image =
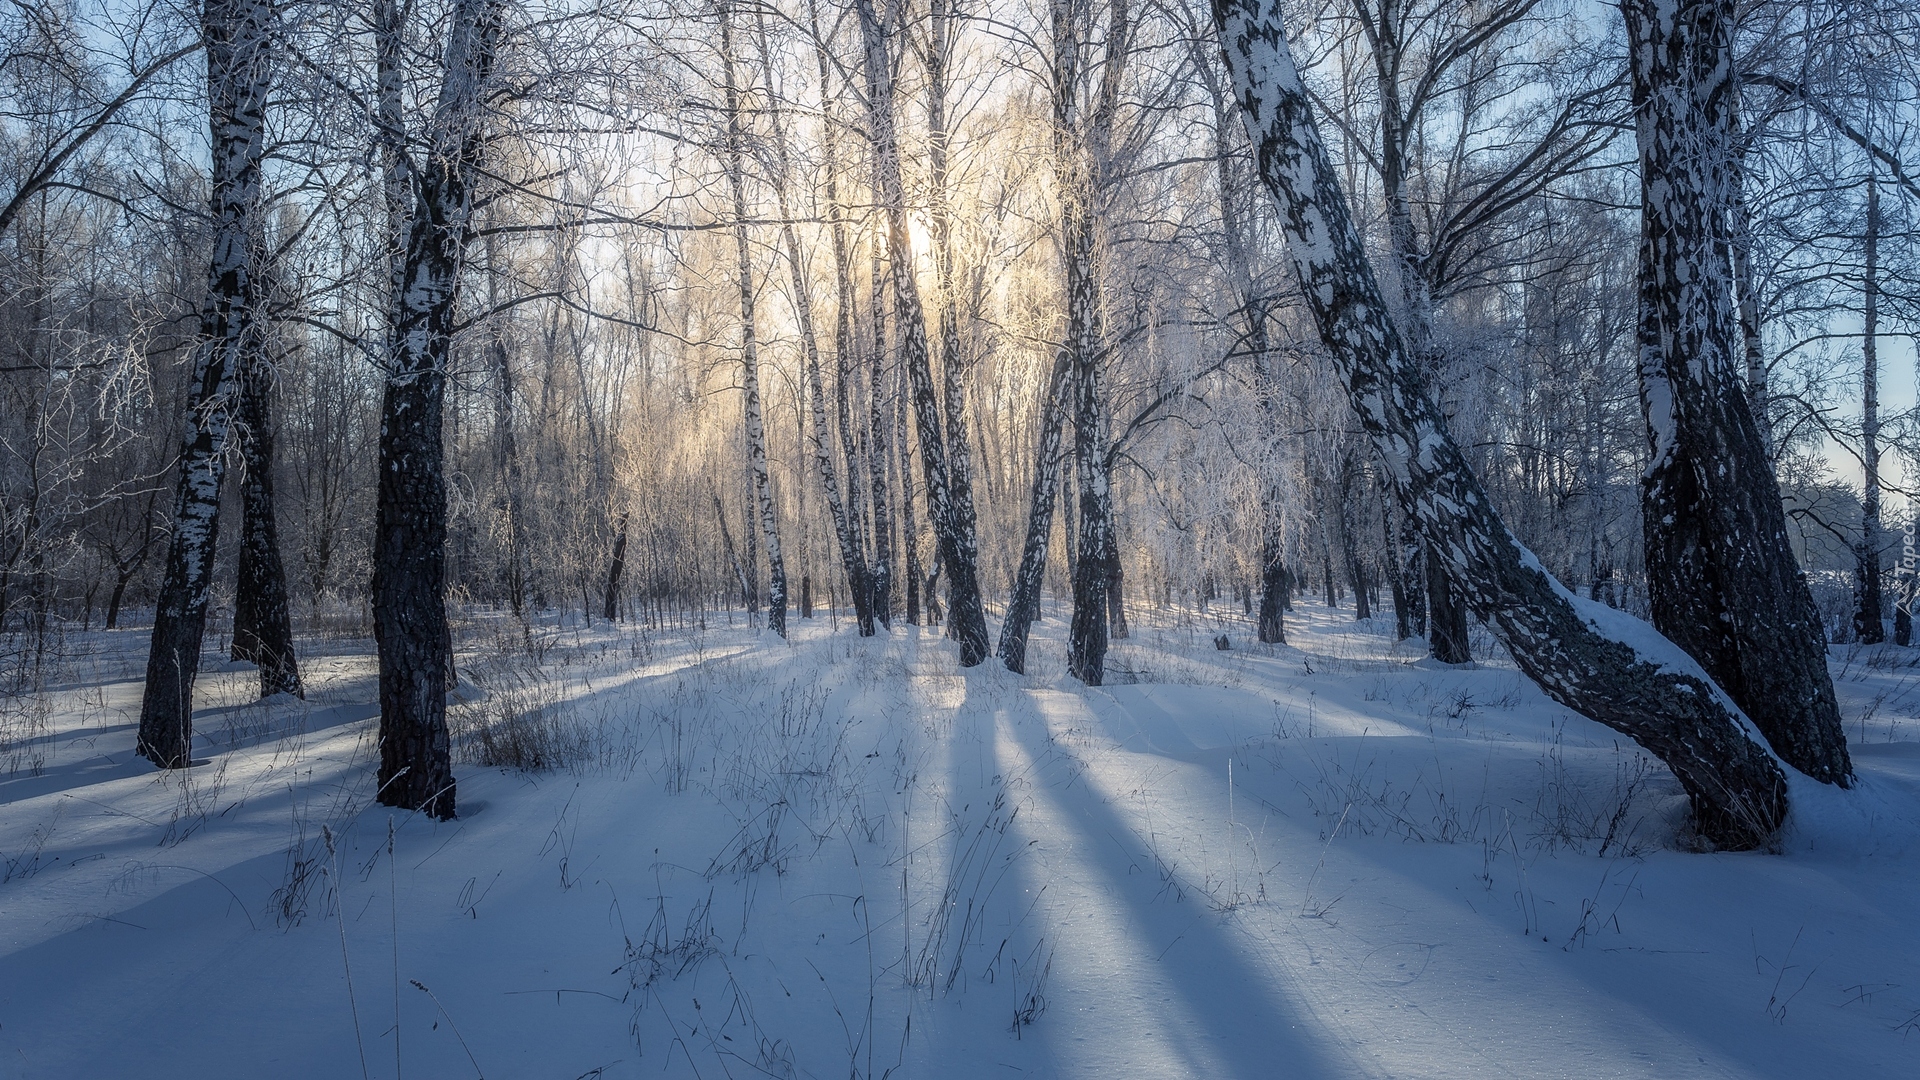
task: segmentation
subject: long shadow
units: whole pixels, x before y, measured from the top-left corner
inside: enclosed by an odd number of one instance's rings
[[[1049,741],[1046,718],[1029,691],[1008,702],[1008,728],[1033,766],[1032,794],[1074,825],[1078,838],[1040,835],[1042,842],[1076,855],[1095,878],[1083,884],[1125,903],[1124,927],[1136,958],[1176,1000],[1151,1018],[1160,1042],[1185,1061],[1187,1074],[1266,1079],[1276,1076],[1340,1077],[1369,1075],[1373,1071],[1340,1049],[1337,1037],[1306,1003],[1247,961],[1242,945],[1221,930],[1222,917],[1196,896],[1176,897],[1133,831],[1078,775],[1079,763]],[[1070,1066],[1087,1052],[1072,1024],[1073,1014],[1064,1009],[1038,1018],[1025,1035],[1047,1048],[1059,1066]],[[1049,886],[1042,863],[1029,857],[1018,869],[1026,888]],[[1130,987],[1127,992],[1151,993],[1148,988]]]
[[[1630,966],[1606,955],[1614,949],[1560,949],[1573,913],[1561,911],[1551,943],[1540,943],[1537,955],[1510,969],[1488,954],[1477,957],[1470,977],[1481,989],[1472,997],[1485,1001],[1486,979],[1511,975],[1505,1005],[1487,1006],[1495,1015],[1539,1018],[1523,1030],[1561,1030],[1574,1037],[1565,1047],[1601,1045],[1618,1048],[1616,1065],[1655,1066],[1655,1054],[1666,1066],[1699,1064],[1713,1073],[1729,1067],[1758,1076],[1816,1075],[1841,1064],[1819,1057],[1834,1047],[1764,1038],[1730,1039],[1725,1035],[1737,994],[1674,997],[1671,989],[1647,993],[1647,978],[1699,979],[1707,972],[1656,960]],[[1370,864],[1383,880],[1373,891],[1393,898],[1396,909],[1436,912],[1435,927],[1458,915],[1459,898],[1413,868],[1462,852],[1461,877],[1481,861],[1477,845],[1417,844],[1378,838],[1340,845],[1342,862]],[[1684,876],[1667,887],[1673,890],[1737,895],[1761,889],[1771,880],[1795,886],[1776,897],[1775,906],[1813,910],[1819,906],[1816,898],[1855,893],[1840,880],[1809,884],[1771,875],[1765,857],[1668,855],[1639,882],[1648,889],[1654,877]],[[1091,797],[1057,801],[1093,837],[1107,835],[1138,848],[1142,840],[1105,802]],[[1461,984],[1457,975],[1452,983],[1442,980],[1397,1007],[1424,1011],[1441,1029],[1473,1019],[1446,1004],[1447,986]],[[1537,766],[1537,753],[1528,746],[1494,743],[1488,750],[1502,760],[1492,768],[1513,777]],[[1155,744],[1150,753],[1219,771],[1223,754]],[[1571,888],[1592,890],[1585,878],[1601,861],[1578,856],[1578,862],[1535,868],[1535,875],[1552,870],[1565,883],[1576,876],[1584,879]],[[1394,752],[1378,737],[1324,737],[1314,742],[1382,756]],[[1495,1061],[1478,1057],[1480,1042],[1461,1038],[1454,1068],[1469,1064],[1497,1070]],[[1494,937],[1479,918],[1455,924],[1463,942],[1490,943]],[[1187,949],[1198,933],[1218,934],[1218,919],[1200,919],[1175,951]],[[1496,1028],[1483,1017],[1474,1026],[1487,1028],[1478,1038],[1490,1050],[1501,1044]],[[1898,912],[1873,899],[1858,897],[1894,923]],[[1535,1045],[1534,1063],[1553,1055],[1553,1045]],[[1171,903],[1158,899],[1162,929]],[[1858,1064],[1865,1065],[1875,1051],[1863,1047]],[[1401,737],[1384,737],[1386,743],[1417,741]],[[1143,908],[1141,917],[1152,925],[1153,912]],[[1231,942],[1216,942],[1221,950],[1233,952]],[[1200,945],[1212,969],[1213,953]],[[1089,711],[1108,719],[1088,700]],[[1563,901],[1577,894],[1561,888]],[[1138,902],[1141,889],[1126,892]]]
[[[9,997],[0,1048],[21,1069],[20,1076],[114,1076],[180,1077],[344,1074],[354,1046],[345,1003],[335,1007],[332,986],[340,974],[324,965],[328,934],[280,935],[263,911],[264,882],[283,876],[284,855],[276,852],[224,867],[214,876],[171,864],[166,851],[157,851],[140,872],[179,882],[127,910],[77,910],[57,918],[61,931],[36,944],[0,956],[0,982]],[[78,1037],[88,1016],[111,1019],[119,1037]],[[326,988],[317,1010],[308,1006],[316,984]],[[315,887],[315,904],[326,894],[324,883]],[[247,962],[249,955],[267,959],[267,966]],[[258,1003],[283,1001],[278,1009]]]
[[[198,708],[194,711],[196,761],[300,736],[324,736],[334,729],[378,719],[378,703],[353,701],[316,707],[290,698],[263,704],[259,702]],[[153,767],[134,753],[133,738],[138,723],[127,723],[45,736],[57,760],[79,751],[81,756],[0,780],[0,806],[110,780],[150,773]],[[251,709],[261,713],[256,730],[228,731],[216,739],[217,721],[244,714]]]

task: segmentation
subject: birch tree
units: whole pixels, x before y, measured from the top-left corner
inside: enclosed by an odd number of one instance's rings
[[[1751,847],[1764,843],[1784,821],[1788,807],[1785,773],[1759,733],[1734,704],[1685,653],[1636,620],[1566,591],[1508,532],[1448,431],[1427,387],[1421,364],[1392,322],[1336,174],[1323,145],[1285,35],[1282,5],[1274,0],[1215,0],[1214,15],[1263,181],[1276,202],[1303,300],[1340,372],[1351,406],[1374,448],[1394,494],[1476,611],[1487,619],[1518,664],[1551,698],[1629,736],[1667,763],[1688,793],[1701,838],[1724,847]]]
[[[1643,540],[1654,626],[1692,655],[1749,715],[1784,761],[1821,781],[1846,785],[1852,773],[1825,654],[1824,635],[1807,586],[1790,547],[1779,487],[1747,398],[1736,314],[1722,246],[1732,158],[1729,114],[1734,77],[1731,0],[1633,0],[1624,4],[1641,175],[1640,378],[1650,457],[1643,479]]]
[[[786,570],[768,473],[765,430],[760,385],[755,303],[756,290],[747,221],[747,201],[745,185],[746,134],[742,118],[741,92],[737,80],[731,5],[722,5],[718,10],[726,117],[725,164],[735,221],[733,229],[737,262],[741,328],[740,335],[744,431],[750,478],[769,565],[768,627],[783,638],[787,635],[786,620],[788,604]]]
[[[397,169],[406,215],[399,276],[387,339],[372,594],[380,673],[380,731],[379,802],[445,819],[455,817],[456,793],[445,712],[451,645],[445,603],[447,518],[442,419],[451,343],[466,251],[473,233],[473,198],[485,161],[487,100],[505,13],[505,0],[457,0],[450,14],[444,56],[444,73],[422,153],[416,161],[393,130],[381,132]]]
[[[809,425],[804,439],[810,446],[850,591],[860,633],[867,637],[875,631],[858,529],[842,497],[832,451],[812,286],[808,274],[808,264],[793,217],[795,208],[789,190],[793,170],[788,131],[780,97],[773,86],[774,68],[764,12],[756,12],[757,41],[763,74],[771,94],[767,110],[774,159],[770,179],[781,224],[782,248],[788,267],[791,298],[802,350]],[[838,358],[836,387],[845,413],[846,367],[843,356]],[[838,205],[830,207],[836,249],[844,245]]]
[[[265,146],[265,113],[273,73],[269,45],[275,15],[271,0],[208,0],[201,13],[201,33],[206,56],[211,169],[210,219],[213,244],[194,366],[193,396],[180,445],[173,523],[147,667],[137,751],[162,769],[190,765],[192,694],[202,645],[225,474],[227,441],[233,427],[236,378],[249,363],[248,352],[263,348],[256,310],[260,296],[252,252]]]
[[[925,316],[914,268],[894,114],[893,77],[884,28],[870,0],[855,0],[863,44],[863,60],[869,87],[869,116],[880,207],[884,216],[900,355],[909,384],[926,490],[928,515],[948,587],[949,635],[959,643],[961,666],[976,666],[988,656],[990,648],[975,564],[965,538],[974,530],[969,506],[965,519],[954,503],[949,482],[947,444],[934,391]]]

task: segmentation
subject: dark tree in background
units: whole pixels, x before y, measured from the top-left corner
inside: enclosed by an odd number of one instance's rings
[[[272,409],[274,374],[264,349],[249,350],[239,375],[237,421],[242,450],[242,536],[239,554],[231,658],[255,663],[259,669],[261,697],[285,692],[304,697],[293,644],[289,595],[279,545],[274,488],[274,437]]]

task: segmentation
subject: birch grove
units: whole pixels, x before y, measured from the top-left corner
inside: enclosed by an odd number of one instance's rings
[[[256,667],[260,695],[306,693],[323,641],[367,641],[379,674],[381,801],[446,820],[459,814],[448,696],[470,693],[463,660],[487,634],[533,647],[543,628],[751,626],[784,649],[816,632],[907,638],[1033,682],[1098,686],[1141,678],[1129,641],[1174,630],[1285,663],[1294,619],[1336,612],[1445,665],[1514,665],[1560,702],[1645,746],[1685,787],[1703,845],[1763,847],[1789,817],[1793,774],[1845,788],[1854,771],[1828,664],[1831,647],[1911,639],[1913,479],[1920,455],[1911,352],[1920,287],[1920,34],[1911,5],[1391,0],[1146,5],[1133,0],[719,0],[691,5],[557,0],[209,0],[187,14],[89,1],[17,4],[0,16],[0,319],[0,680],[30,686],[69,633],[150,633],[137,752],[167,770],[195,761],[194,678],[221,654]]]

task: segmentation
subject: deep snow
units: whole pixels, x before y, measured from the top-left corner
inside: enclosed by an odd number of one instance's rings
[[[1065,677],[1056,620],[1037,625],[1032,676],[957,667],[952,645],[912,627],[869,641],[800,619],[791,645],[740,626],[693,633],[545,628],[529,642],[501,620],[477,620],[462,655],[460,821],[436,824],[370,804],[374,677],[368,641],[303,641],[309,701],[251,702],[252,669],[232,664],[200,678],[196,769],[162,776],[131,755],[145,631],[72,636],[59,681],[0,705],[0,1077],[1152,1076],[1303,1077],[1920,1076],[1920,669],[1911,650],[1834,648],[1833,662],[1862,786],[1850,794],[1802,786],[1780,853],[1698,854],[1683,850],[1681,799],[1668,775],[1609,731],[1554,706],[1504,663],[1440,669],[1374,626],[1309,603],[1289,619],[1294,646],[1266,649],[1237,617],[1148,618],[1114,651],[1115,685],[1092,691]],[[563,763],[540,771],[481,767],[482,730]]]

